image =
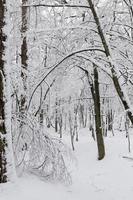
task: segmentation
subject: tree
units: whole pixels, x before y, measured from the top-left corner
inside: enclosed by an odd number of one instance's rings
[[[103,137],[102,125],[101,120],[101,112],[100,97],[99,86],[99,82],[98,71],[96,67],[94,65],[94,91],[93,96],[94,102],[95,118],[95,123],[97,140],[98,152],[99,154],[98,159],[100,160],[104,158],[105,154],[104,142]]]
[[[111,50],[106,40],[106,38],[103,32],[100,21],[98,16],[94,5],[92,1],[93,0],[87,0],[88,2],[93,15],[95,22],[96,23],[99,36],[101,38],[103,49],[104,47],[106,57],[108,58],[109,65],[112,75],[112,79],[117,93],[128,116],[132,124],[133,124],[133,115],[131,110],[130,109],[130,103],[127,97],[126,93],[122,88],[121,84],[119,82],[118,77],[120,76],[119,69],[118,70],[116,66],[113,62],[113,58],[111,52]]]
[[[88,71],[85,69],[81,67],[78,67],[83,71],[84,71],[88,80],[88,85],[89,83],[90,87],[92,98],[94,102],[94,108],[95,122],[95,126],[97,142],[98,152],[98,159],[101,160],[104,158],[105,154],[105,150],[103,136],[102,126],[101,119],[101,107],[100,98],[99,83],[99,79],[97,67],[94,65],[93,64],[94,71],[93,69],[94,73],[94,81],[93,83],[91,79],[90,81],[90,76]]]
[[[11,159],[13,161],[12,153],[12,148],[11,143],[12,145],[11,133],[11,129],[10,125],[11,125],[10,113],[9,90],[9,74],[8,69],[9,71],[8,62],[5,57],[5,53],[6,45],[5,47],[7,40],[7,36],[4,31],[4,28],[6,24],[5,20],[6,16],[6,7],[7,9],[6,1],[4,0],[0,0],[0,183],[4,183],[8,181],[9,179],[9,174],[10,172],[9,165],[12,165],[13,168],[13,163],[11,163]]]
[[[25,111],[27,107],[27,93],[26,95],[27,89],[27,66],[28,66],[27,62],[28,58],[27,54],[28,50],[27,43],[27,38],[26,34],[27,30],[27,7],[24,7],[23,5],[27,3],[27,0],[22,0],[22,18],[21,33],[22,40],[21,51],[21,75],[23,87],[23,94],[21,94],[20,111],[21,116],[22,114],[21,118],[25,112]]]

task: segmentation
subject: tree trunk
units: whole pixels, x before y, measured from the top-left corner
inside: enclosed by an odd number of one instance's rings
[[[58,101],[56,97],[55,108],[55,132],[58,132]]]
[[[89,72],[81,67],[79,67],[80,69],[84,71],[86,75],[88,80],[88,84],[90,85],[90,88],[92,96],[94,103],[95,120],[96,137],[97,139],[98,155],[98,159],[101,160],[104,158],[105,154],[105,150],[103,136],[102,126],[101,121],[101,117],[100,102],[99,85],[98,76],[98,72],[96,67],[94,65],[94,85],[92,81],[90,81]],[[93,135],[93,137],[95,141],[95,137]]]
[[[97,26],[98,33],[101,39],[103,47],[105,51],[106,57],[111,59],[110,60],[109,63],[112,75],[112,79],[117,93],[121,101],[123,106],[126,111],[129,118],[132,124],[133,124],[133,115],[131,111],[130,110],[130,106],[128,101],[127,96],[124,91],[123,91],[118,79],[119,75],[119,73],[115,66],[114,65],[111,60],[112,59],[111,50],[112,49],[110,49],[103,32],[98,16],[96,10],[92,1],[93,0],[87,0],[89,4],[91,10],[96,24]]]
[[[5,45],[7,41],[7,37],[4,32],[5,23],[6,5],[6,1],[4,0],[0,0],[0,183],[4,183],[8,181],[9,177],[8,178],[9,170],[9,166],[6,165],[14,166],[10,163],[9,159],[12,161],[13,158],[11,154],[7,156],[7,154],[11,153],[12,148],[11,145],[11,128],[10,123],[11,125],[11,120],[8,115],[8,114],[10,111],[8,103],[9,103],[8,99],[9,95],[9,91],[7,91],[7,85],[8,87],[10,83],[7,81],[9,77],[8,76],[6,66],[7,68],[7,62],[5,59]],[[10,138],[10,142],[9,140]]]
[[[22,41],[21,50],[21,75],[23,87],[23,93],[21,94],[20,107],[20,111],[21,117],[23,117],[23,113],[24,114],[27,107],[27,73],[26,75],[27,70],[27,66],[28,66],[27,62],[28,58],[27,54],[28,50],[27,45],[27,39],[26,35],[27,29],[27,7],[23,7],[23,5],[27,3],[27,0],[22,0],[22,17],[21,34]]]
[[[95,115],[95,119],[96,135],[97,139],[98,155],[98,159],[100,160],[104,158],[105,154],[104,142],[103,137],[102,126],[101,122],[101,118],[100,99],[99,88],[98,73],[97,68],[94,68],[94,92],[95,90],[94,95],[94,105]]]

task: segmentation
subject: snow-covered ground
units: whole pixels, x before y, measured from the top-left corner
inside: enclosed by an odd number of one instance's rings
[[[97,151],[96,144],[86,131],[82,130],[80,133],[80,137],[79,142],[75,144],[76,149],[75,153],[74,153],[77,159],[76,166],[71,172],[73,180],[72,185],[68,186],[63,186],[59,184],[45,182],[34,176],[30,175],[25,175],[21,178],[18,179],[16,183],[0,184],[0,200],[89,200],[132,200],[133,196],[133,160],[123,158],[123,156],[128,155],[129,157],[128,150],[127,139],[125,138],[125,134],[120,133],[113,137],[112,136],[105,138],[106,152],[106,156],[104,160],[100,161],[97,160]],[[65,137],[65,141],[67,140]],[[132,155],[129,156],[132,157]]]

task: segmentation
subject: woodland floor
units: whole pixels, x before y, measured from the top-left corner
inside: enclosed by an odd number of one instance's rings
[[[17,183],[12,183],[4,184],[0,186],[0,200],[90,200],[132,200],[133,196],[133,160],[129,159],[123,158],[123,156],[128,156],[133,157],[133,137],[131,136],[132,151],[129,155],[128,150],[128,143],[124,132],[116,133],[114,137],[110,134],[105,140],[106,152],[106,156],[104,160],[100,161],[97,160],[97,153],[96,144],[93,140],[89,135],[87,130],[81,130],[80,135],[79,142],[75,144],[76,149],[74,153],[77,160],[75,166],[71,171],[73,182],[70,186],[63,186],[59,184],[51,183],[47,183],[34,176],[30,175],[25,175],[21,178],[18,178]],[[66,137],[64,142],[68,142],[68,138]]]

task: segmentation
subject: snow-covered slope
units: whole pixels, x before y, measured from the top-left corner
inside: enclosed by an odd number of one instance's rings
[[[114,137],[110,136],[105,139],[106,149],[106,156],[104,160],[100,161],[97,160],[97,153],[96,144],[89,135],[86,130],[80,132],[80,137],[79,142],[75,145],[76,149],[75,153],[74,153],[77,159],[76,166],[71,172],[72,173],[73,181],[72,185],[68,186],[63,186],[59,184],[51,183],[47,183],[34,176],[30,175],[26,175],[18,179],[16,183],[11,183],[0,185],[0,200],[90,200],[132,200],[133,196],[133,160],[122,158],[128,153],[127,140],[124,134],[121,133]],[[65,141],[69,140],[69,138],[65,138]]]

